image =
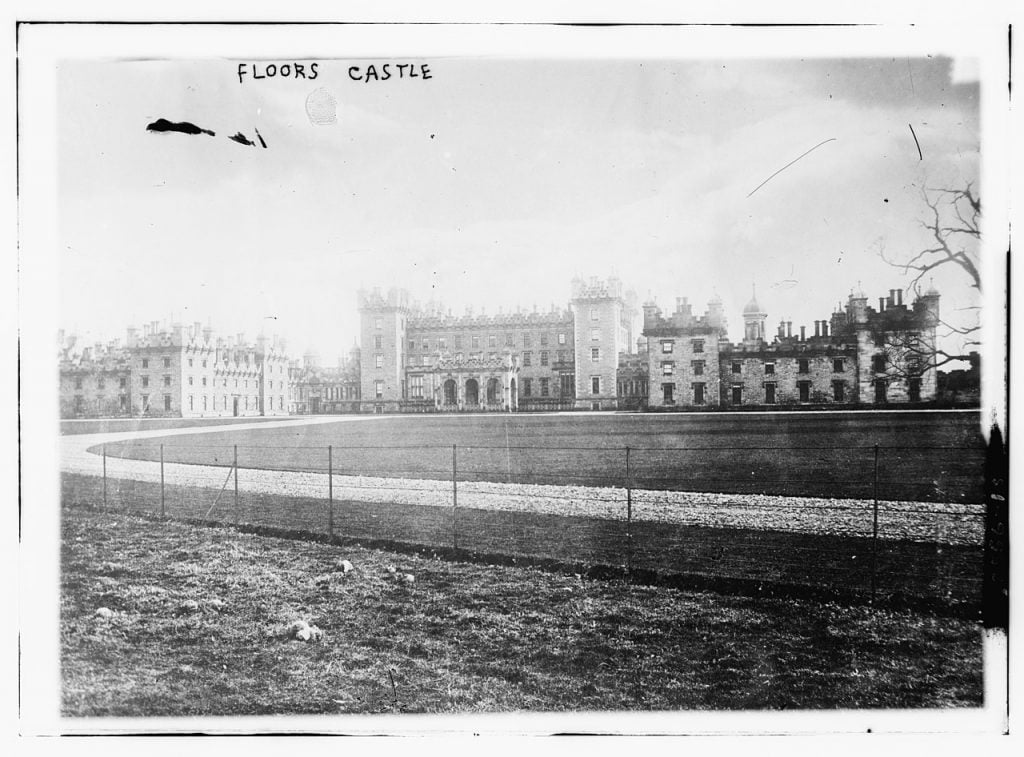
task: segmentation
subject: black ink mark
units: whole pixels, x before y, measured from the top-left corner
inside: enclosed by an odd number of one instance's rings
[[[255,142],[251,141],[240,132],[239,132],[234,135],[229,137],[232,141],[248,146],[255,146]]]
[[[160,132],[177,132],[191,135],[206,134],[212,136],[216,136],[213,131],[201,128],[189,122],[171,122],[163,118],[161,118],[147,125],[147,131]]]
[[[912,125],[908,123],[908,127],[910,128],[912,134],[919,153],[919,160],[923,160],[923,155],[921,151],[920,145],[916,136],[916,134],[913,129]]]
[[[267,148],[267,145],[265,141],[260,134],[258,130],[254,127],[255,132],[258,139],[262,147],[265,149]]]
[[[747,195],[748,198],[777,175],[810,153],[827,143],[832,141],[836,141],[836,138],[830,138],[816,145],[801,155],[772,174]]]

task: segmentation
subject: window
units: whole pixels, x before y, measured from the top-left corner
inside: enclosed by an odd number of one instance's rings
[[[76,378],[75,381],[75,389],[82,389],[83,383],[81,378]]]
[[[574,376],[571,374],[562,374],[560,377],[560,388],[561,396],[566,397],[573,397],[575,393],[574,386]]]
[[[528,378],[522,379],[522,388],[523,396],[527,397],[531,396],[532,388],[532,380]]]
[[[384,382],[381,380],[377,380],[374,382],[375,392],[375,398],[382,398],[384,389]]]
[[[480,340],[479,336],[471,336],[471,344],[472,348],[480,348]]]
[[[540,344],[545,347],[548,343],[548,334],[546,333],[541,333],[540,338]]]
[[[540,361],[542,366],[547,366],[549,363],[549,354],[546,350],[540,352]]]
[[[148,358],[143,358],[142,361],[142,368],[145,369],[149,367],[149,362]]]
[[[274,400],[272,396],[270,396],[269,398],[268,396],[269,406],[269,410],[273,411],[274,407]]]
[[[693,405],[701,405],[705,404],[705,384],[700,382],[692,384],[693,398]]]
[[[506,333],[505,345],[509,347],[514,347],[514,334],[510,333]]]
[[[545,397],[549,396],[549,378],[542,378],[539,380],[540,386],[540,392],[541,396]]]
[[[833,384],[833,398],[835,402],[845,402],[845,386],[843,382],[839,381],[835,381]]]
[[[380,335],[374,335],[374,348],[378,350],[383,349],[383,337]]]
[[[422,341],[422,349],[425,350],[429,350],[429,341],[426,337]]]
[[[916,377],[908,379],[908,398],[910,402],[921,402],[921,379]]]
[[[529,351],[525,351],[522,356],[523,358],[523,366],[527,367],[531,366],[532,362],[532,353]]]
[[[413,352],[416,348],[416,342],[414,339],[410,339],[409,342],[409,350]]]
[[[673,375],[674,369],[674,363],[670,361],[662,362],[662,375],[667,376]]]
[[[375,329],[380,330],[383,328],[383,319],[381,318],[375,318],[374,323],[374,325]]]
[[[593,376],[591,380],[592,394],[600,394],[601,388],[601,381],[599,376]]]
[[[202,379],[202,386],[207,386],[207,379],[208,378],[204,377]]]
[[[383,354],[375,354],[375,368],[379,369],[383,368]]]
[[[126,388],[127,384],[127,379],[123,377],[119,379],[119,387],[123,389]]]
[[[524,348],[529,348],[531,345],[531,333],[523,333],[523,344]]]
[[[799,401],[805,403],[810,401],[810,381],[797,381]]]
[[[692,361],[692,371],[694,375],[703,375],[704,373],[705,361],[701,360]]]
[[[166,388],[167,387],[171,386],[171,377],[170,375],[166,375],[164,376],[163,377],[163,384]]]
[[[767,375],[775,375],[775,364],[772,362],[766,362],[764,365],[764,373]]]
[[[164,395],[164,411],[171,411],[171,395]]]
[[[560,332],[557,337],[558,344],[561,345],[565,345],[566,343],[566,335],[564,332]]]
[[[141,395],[142,408],[143,412],[148,412],[149,408],[149,396],[150,395],[146,394]]]
[[[592,362],[600,362],[600,348],[596,347],[591,349],[591,358]]]
[[[497,344],[497,340],[495,335],[488,335],[488,348],[495,348]]]
[[[194,377],[190,376],[188,378],[188,385],[191,386],[194,384]]]
[[[171,359],[168,357],[164,357],[163,360],[163,367],[166,368],[170,368],[171,366]]]
[[[565,350],[556,350],[556,363],[563,363],[565,360]]]
[[[120,406],[120,410],[125,411],[127,408],[128,404],[127,400],[127,396],[123,394],[119,396]]]
[[[743,390],[742,386],[734,386],[731,388],[732,400],[732,405],[742,405],[742,394]]]
[[[674,404],[675,402],[674,394],[675,386],[673,383],[662,383],[663,397],[663,404]]]
[[[149,380],[148,376],[144,376],[142,377],[141,378],[141,386],[145,388],[149,386]]]
[[[194,397],[193,395],[189,395],[189,410],[192,411],[194,410]]]
[[[463,345],[462,344],[462,339],[461,335],[456,335],[454,338],[454,349],[461,349]]]
[[[842,373],[844,370],[844,358],[833,358],[833,372],[838,373]]]
[[[202,360],[201,366],[203,367],[201,368],[206,368],[207,366],[207,362],[206,360]]]
[[[193,364],[194,362],[192,358],[188,359],[188,367],[193,367]]]
[[[438,337],[438,351],[442,351],[446,350],[447,346],[447,340],[443,337]]]
[[[805,359],[798,359],[798,373],[805,374],[809,373],[809,360]]]
[[[738,361],[733,361],[731,365],[731,372],[734,374],[742,374],[742,363]]]
[[[875,354],[872,359],[872,363],[873,371],[877,373],[885,372],[886,368],[886,360],[884,354]]]
[[[105,389],[105,379],[103,378],[99,378],[98,381],[98,389],[102,390]]]
[[[208,407],[208,397],[207,395],[203,395],[203,412],[207,411]]]
[[[600,341],[600,328],[592,328],[591,331],[591,341]]]
[[[661,341],[661,350],[663,354],[672,354],[674,347],[674,342],[670,341]]]
[[[695,353],[704,353],[704,340],[692,340],[692,351]]]
[[[765,392],[765,404],[776,404],[776,384],[773,382],[768,382],[764,384]]]
[[[599,313],[597,308],[590,308],[590,320],[595,321],[599,320]]]
[[[459,363],[463,362],[463,352],[459,352],[455,354],[455,360],[458,364]],[[427,364],[426,359],[424,363],[425,364]]]

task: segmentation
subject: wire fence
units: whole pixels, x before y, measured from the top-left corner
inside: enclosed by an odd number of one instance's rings
[[[108,444],[83,451],[65,464],[62,493],[66,505],[93,505],[170,517],[231,523],[431,549],[443,553],[594,567],[650,579],[674,579],[692,585],[766,592],[801,592],[875,602],[973,608],[981,603],[985,523],[983,449],[976,447],[698,447],[390,446],[361,447],[168,445],[152,439]]]

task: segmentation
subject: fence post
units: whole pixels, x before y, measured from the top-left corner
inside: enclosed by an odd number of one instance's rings
[[[328,448],[329,498],[329,536],[333,539],[334,531],[333,491],[333,446],[329,444]]]
[[[239,517],[238,504],[238,475],[237,452],[237,445],[233,445],[233,461],[234,483],[234,503],[236,519]]]
[[[454,443],[452,446],[452,481],[453,503],[453,548],[458,550],[457,507],[457,448]]]
[[[165,517],[165,487],[164,464],[164,445],[160,444],[160,493],[161,517]]]
[[[107,456],[106,445],[104,444],[102,448],[103,468],[103,506],[105,510],[107,507]]]
[[[626,478],[627,498],[627,525],[626,529],[627,545],[627,573],[632,574],[633,553],[631,521],[632,523],[632,489],[630,459],[630,447],[626,445],[625,452]]]
[[[878,515],[879,511],[878,498],[878,475],[879,445],[875,443],[874,448],[873,479],[873,519],[872,542],[871,577],[871,602],[873,605],[876,599],[877,579],[877,560],[878,538]]]

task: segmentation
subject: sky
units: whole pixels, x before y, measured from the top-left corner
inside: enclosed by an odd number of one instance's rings
[[[72,60],[61,63],[58,78],[58,218],[61,325],[91,341],[123,337],[126,326],[155,320],[210,323],[221,334],[281,334],[295,357],[314,349],[328,365],[354,345],[358,331],[357,289],[405,287],[415,301],[440,301],[455,313],[566,306],[573,276],[617,276],[640,297],[672,310],[676,297],[688,297],[699,313],[715,294],[723,300],[733,340],[742,337],[741,311],[753,292],[768,315],[769,334],[781,318],[812,329],[859,285],[873,302],[911,279],[879,257],[907,258],[928,243],[921,187],[980,186],[979,88],[973,61],[940,57],[776,60],[441,58],[391,60],[428,66],[430,78],[354,81],[348,69],[387,60],[317,59],[317,79],[290,77],[239,80],[237,60]],[[933,277],[945,311],[956,322],[977,297],[959,272],[943,269]],[[145,126],[159,118],[195,123],[217,135],[149,132]],[[242,146],[226,137],[239,131],[254,141],[257,128],[268,148]]]

